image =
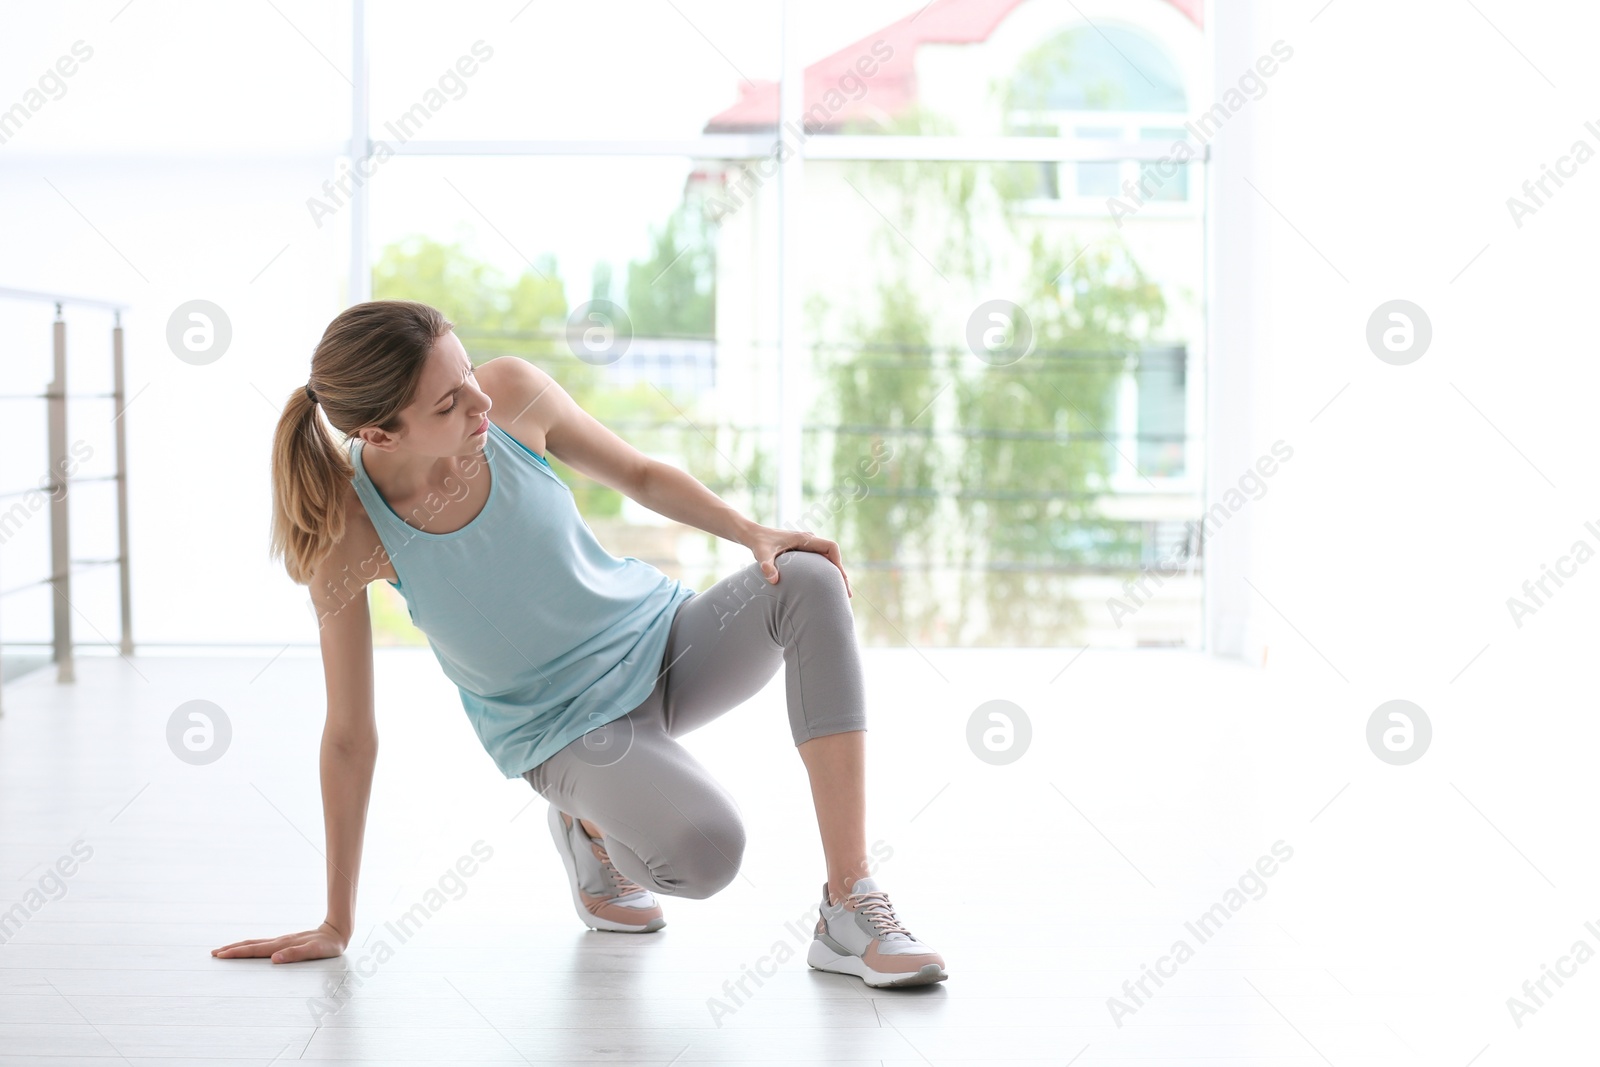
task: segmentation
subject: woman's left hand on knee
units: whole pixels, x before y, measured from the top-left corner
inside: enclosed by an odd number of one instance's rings
[[[837,543],[829,539],[818,537],[809,531],[797,531],[761,526],[756,529],[744,543],[749,547],[760,564],[763,575],[770,584],[777,584],[780,577],[776,557],[786,551],[795,550],[814,552],[830,560],[840,571],[848,595],[853,596],[848,577],[842,565],[842,554]]]

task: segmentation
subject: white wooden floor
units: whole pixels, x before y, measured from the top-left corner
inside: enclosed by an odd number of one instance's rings
[[[362,879],[358,944],[342,959],[284,965],[209,957],[212,946],[315,926],[324,915],[317,754],[323,688],[316,658],[81,657],[75,686],[38,672],[7,686],[0,728],[0,906],[13,908],[0,945],[0,1064],[476,1063],[1142,1064],[1495,1064],[1565,1062],[1552,1051],[1588,1047],[1600,976],[1582,970],[1518,1029],[1504,1002],[1586,932],[1567,892],[1593,875],[1589,837],[1559,849],[1520,804],[1517,782],[1446,749],[1406,769],[1379,763],[1362,740],[1369,707],[1308,669],[1265,671],[1164,652],[1067,651],[866,651],[871,693],[869,840],[885,858],[877,872],[911,929],[946,955],[950,980],[918,990],[880,991],[805,967],[806,921],[824,879],[804,773],[788,735],[780,684],[686,741],[739,798],[750,832],[745,868],[730,888],[708,900],[663,899],[669,926],[647,937],[587,932],[573,914],[543,821],[546,807],[521,780],[503,780],[477,745],[453,692],[426,650],[379,650],[381,750]],[[1004,767],[981,762],[966,745],[968,716],[993,698],[1017,702],[1033,725],[1027,754]],[[233,738],[216,762],[191,766],[168,749],[166,723],[181,703],[209,699],[228,714]],[[1204,944],[1187,929],[1280,841],[1293,852]],[[1194,950],[1119,1023],[1107,1005],[1182,940]],[[478,842],[493,855],[429,905],[428,893]],[[405,941],[386,926],[420,901],[431,917]],[[785,960],[735,1003],[724,986]]]

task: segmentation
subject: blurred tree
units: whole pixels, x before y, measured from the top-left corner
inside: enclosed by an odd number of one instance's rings
[[[921,643],[937,610],[924,575],[901,567],[909,555],[914,563],[933,558],[929,531],[939,511],[938,482],[939,449],[931,433],[935,420],[926,411],[941,383],[931,336],[933,317],[917,300],[913,286],[884,278],[873,293],[874,305],[845,313],[847,346],[819,346],[817,365],[830,387],[814,420],[833,429],[829,435],[806,435],[804,471],[828,471],[830,486],[806,485],[806,528],[840,543],[854,592],[874,609],[860,633],[870,642],[890,644]],[[823,318],[821,304],[813,302],[813,321]]]
[[[876,228],[876,293],[857,310],[836,308],[820,293],[808,298],[817,369],[831,384],[812,419],[838,426],[828,442],[808,443],[807,469],[830,469],[835,486],[859,479],[856,466],[880,435],[891,438],[893,457],[860,497],[831,516],[823,534],[841,542],[856,587],[875,611],[857,613],[861,632],[868,642],[1019,645],[1063,643],[1081,619],[1081,609],[1068,592],[1072,567],[1138,558],[1123,524],[1097,518],[1096,503],[1119,456],[1111,444],[1115,390],[1129,359],[1158,332],[1165,318],[1165,298],[1121,242],[1103,236],[1087,251],[1076,246],[1070,227],[1034,215],[1023,206],[1038,188],[1036,167],[1020,164],[881,162],[854,166],[851,184],[886,220]],[[981,302],[1002,295],[1020,307],[1034,338],[1030,354],[1013,364],[990,364],[968,348],[968,316]],[[890,126],[889,133],[949,133],[951,125],[940,117],[912,109]],[[955,571],[960,592],[953,603],[938,591],[938,575]]]
[[[373,299],[412,299],[437,307],[459,326],[480,335],[522,331],[532,333],[550,330],[564,319],[567,312],[566,296],[553,256],[543,256],[510,283],[498,269],[472,257],[457,243],[443,243],[415,234],[383,248],[372,270]]]
[[[612,300],[611,290],[613,271],[611,264],[603,260],[595,263],[592,272],[590,300]]]
[[[713,338],[715,333],[715,252],[711,239],[711,225],[700,210],[685,206],[671,214],[664,225],[651,233],[652,254],[644,260],[629,263],[626,306],[639,336]]]
[[[1016,299],[1033,331],[1033,351],[1017,363],[979,366],[974,373],[957,374],[954,393],[957,426],[972,432],[951,468],[961,486],[982,488],[982,494],[960,509],[966,535],[962,540],[964,597],[984,600],[987,617],[980,632],[967,635],[986,644],[1027,646],[1065,642],[1081,618],[1080,602],[1069,594],[1070,569],[1138,559],[1138,543],[1129,543],[1126,525],[1101,519],[1097,503],[1120,456],[1113,442],[1115,390],[1130,360],[1164,318],[1164,298],[1123,246],[1111,244],[1076,253],[1038,232],[1030,240],[1027,275],[1034,284]]]
[[[626,306],[637,338],[669,342],[673,340],[716,341],[716,226],[695,203],[685,202],[658,227],[651,230],[649,255],[630,262],[627,269]],[[661,441],[667,452],[682,457],[682,466],[714,492],[757,521],[775,522],[775,458],[759,431],[746,429],[697,410],[693,396],[673,394],[651,387],[653,419],[663,428],[645,439]],[[713,535],[704,534],[708,558],[715,561],[729,546]],[[723,576],[709,571],[696,578],[704,583]],[[724,358],[718,348],[714,359]]]

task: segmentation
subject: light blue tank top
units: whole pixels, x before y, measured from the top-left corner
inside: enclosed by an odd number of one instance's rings
[[[405,598],[413,623],[425,633],[446,676],[457,685],[465,712],[483,745],[506,778],[517,778],[585,733],[627,714],[647,697],[657,682],[675,609],[697,591],[633,556],[617,558],[602,548],[578,510],[570,489],[542,457],[490,421],[483,450],[490,477],[488,499],[479,515],[458,531],[432,535],[407,524],[394,512],[367,475],[361,457],[364,441],[350,440],[354,485],[400,580],[391,583]],[[412,517],[425,523],[431,509],[419,506]]]

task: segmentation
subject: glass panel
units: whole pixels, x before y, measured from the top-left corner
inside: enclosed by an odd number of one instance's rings
[[[640,451],[686,470],[743,513],[775,525],[777,389],[771,310],[774,252],[760,206],[746,206],[713,223],[706,208],[712,189],[722,187],[722,164],[684,159],[514,158],[397,158],[384,164],[373,184],[374,298],[418,299],[443,309],[475,363],[507,355],[533,361],[552,375],[587,411]],[[743,547],[665,518],[550,456],[552,467],[572,488],[580,511],[607,550],[647,561],[700,589],[751,560]],[[398,596],[385,582],[372,584],[390,640],[418,640]]]
[[[1184,201],[1188,199],[1188,187],[1189,167],[1172,162],[1140,163],[1140,188],[1151,193],[1146,199],[1166,201]],[[1189,138],[1188,131],[1178,127],[1143,128],[1139,134],[1143,140],[1158,142],[1164,146]]]
[[[1183,472],[1191,381],[1182,359],[1203,334],[1198,304],[1203,258],[1199,219],[1131,217],[1109,234],[1103,217],[1066,216],[1021,193],[1033,164],[813,163],[807,164],[805,213],[807,329],[813,364],[804,451],[809,527],[841,543],[856,592],[872,610],[857,613],[858,626],[868,642],[918,645],[1199,644],[1201,576],[1196,572],[1164,580],[1163,605],[1120,620],[1107,611],[1110,598],[1201,511],[1197,487],[1158,480]],[[1146,423],[1161,437],[1153,454],[1140,451]],[[1145,453],[1155,461],[1155,473],[1134,469]]]
[[[1054,200],[1059,200],[1061,196],[1060,179],[1062,165],[1055,161],[1036,161],[1032,168],[1017,168],[1019,186],[1012,191],[1015,196]],[[1049,125],[1020,125],[1008,132],[1017,136],[1056,137],[1059,133],[1058,127]]]
[[[1043,111],[1185,112],[1187,108],[1185,86],[1176,65],[1159,45],[1142,33],[1109,24],[1102,27],[1079,26],[1048,38],[1029,51],[1019,64],[1011,88],[1014,106]]]
[[[1146,477],[1171,477],[1185,474],[1186,442],[1185,432],[1187,403],[1186,382],[1187,353],[1182,347],[1164,349],[1149,349],[1139,355],[1137,366],[1138,467]]]
[[[1076,181],[1075,193],[1081,197],[1097,197],[1116,196],[1120,191],[1123,163],[1116,161],[1077,162],[1074,166]],[[1073,131],[1079,139],[1091,140],[1096,139],[1117,140],[1123,136],[1123,129],[1116,127],[1078,127]]]

